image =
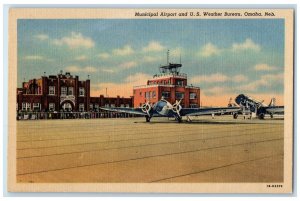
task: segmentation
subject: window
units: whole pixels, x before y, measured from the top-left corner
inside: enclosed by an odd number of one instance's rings
[[[145,92],[145,97],[146,99],[150,99],[150,96],[151,92]]]
[[[115,107],[115,104],[111,104],[111,107]]]
[[[142,92],[140,92],[140,96],[142,96]]]
[[[176,85],[179,86],[183,86],[183,81],[181,80],[176,80]]]
[[[69,87],[68,90],[68,95],[73,95],[73,87]]]
[[[79,90],[79,96],[85,96],[85,89],[82,87],[80,87]]]
[[[121,104],[120,107],[123,108],[124,106],[124,104]]]
[[[152,98],[156,98],[156,91],[153,91],[152,94]]]
[[[33,103],[33,110],[34,110],[37,111],[35,110],[40,110],[40,103]]]
[[[197,94],[195,93],[190,93],[190,99],[196,99],[197,98]]]
[[[22,110],[26,110],[26,103],[23,102],[22,105]]]
[[[55,109],[55,103],[49,103],[49,111],[54,111]]]
[[[197,108],[199,106],[196,104],[190,104],[190,108]]]
[[[110,107],[109,104],[105,104],[105,107]]]
[[[49,86],[49,95],[55,95],[55,87],[53,86]]]
[[[149,94],[149,98],[153,97],[152,96],[152,92],[150,90]]]
[[[61,95],[67,95],[67,87],[61,87]]]
[[[126,104],[126,108],[129,108],[129,104]]]
[[[98,112],[99,108],[99,104],[95,104],[95,108]]]
[[[90,104],[89,107],[90,110],[93,110],[93,104]]]
[[[80,103],[82,104],[79,104],[79,111],[82,112],[84,111],[84,104]]]
[[[30,110],[31,108],[31,107],[30,103],[27,102],[23,102],[22,105],[22,110]]]
[[[175,95],[176,99],[183,99],[184,97],[184,93],[182,92],[176,92]]]
[[[162,93],[162,97],[167,98],[171,97],[170,96],[170,92],[166,91],[163,91]]]

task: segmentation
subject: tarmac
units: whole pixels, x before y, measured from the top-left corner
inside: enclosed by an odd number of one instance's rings
[[[166,118],[153,118],[150,123],[146,123],[144,118],[89,119],[55,120],[37,120],[17,121],[17,182],[36,183],[68,183],[73,182],[88,183],[111,183],[115,182],[128,183],[174,182],[178,183],[209,182],[283,182],[283,153],[284,132],[283,119],[268,119],[264,120],[239,118],[234,120],[231,116],[215,116],[215,120],[210,116],[202,116],[200,117],[192,117],[192,122],[177,123],[175,120]]]

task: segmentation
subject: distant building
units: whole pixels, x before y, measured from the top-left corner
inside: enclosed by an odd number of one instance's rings
[[[139,107],[146,102],[153,104],[160,100],[162,97],[173,105],[177,100],[182,100],[181,105],[186,108],[200,107],[200,87],[188,86],[187,83],[187,75],[183,73],[180,73],[180,69],[183,65],[181,64],[168,63],[170,64],[160,67],[160,74],[152,76],[154,78],[147,81],[147,85],[139,86],[135,86],[133,90],[134,100],[134,107]]]
[[[79,76],[74,76],[67,72],[65,74],[61,73],[57,75],[43,76],[37,79],[32,79],[27,82],[23,82],[21,88],[17,88],[17,111],[28,111],[55,112],[53,111],[62,112],[78,112],[95,111],[99,111],[99,107],[105,106],[108,107],[133,107],[133,97],[128,98],[114,97],[104,97],[102,94],[98,97],[90,97],[90,80],[79,80]]]

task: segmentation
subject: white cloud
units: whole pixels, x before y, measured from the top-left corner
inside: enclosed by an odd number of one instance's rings
[[[218,82],[224,82],[229,80],[230,78],[226,75],[219,73],[214,73],[216,74],[207,75],[203,75],[191,77],[191,78],[190,82],[194,84],[199,83],[205,82],[209,83]]]
[[[219,55],[220,54],[222,50],[216,46],[211,43],[208,43],[202,47],[199,53],[200,56],[204,57],[208,57],[216,55]]]
[[[159,60],[155,57],[151,56],[144,56],[142,60],[142,61],[147,62],[153,62]]]
[[[87,59],[88,58],[84,55],[82,55],[77,57],[73,60],[79,61],[83,61]]]
[[[105,68],[101,68],[101,71],[107,73],[114,73],[117,72],[113,69]]]
[[[232,48],[233,51],[248,50],[260,51],[261,49],[260,45],[255,43],[249,38],[248,38],[242,43],[233,43]]]
[[[45,34],[37,34],[39,35],[35,35],[35,39],[36,38],[41,41],[43,41],[49,39],[49,36]]]
[[[83,67],[75,66],[69,66],[65,68],[65,71],[74,72],[72,73],[80,72],[84,72],[88,73],[97,72],[97,68],[90,66]]]
[[[102,59],[107,59],[111,56],[107,53],[101,53],[97,56],[100,57]]]
[[[46,59],[42,56],[36,55],[27,55],[29,56],[25,56],[24,59],[27,60],[44,60]]]
[[[282,73],[278,73],[280,74],[268,74],[261,76],[262,77],[258,80],[251,82],[248,84],[239,87],[241,90],[254,91],[261,87],[270,87],[275,84],[282,83],[283,83],[283,81],[284,77]]]
[[[198,83],[204,83],[202,82],[209,83],[216,83],[229,81],[234,82],[239,82],[248,81],[248,77],[245,76],[241,74],[233,76],[228,76],[224,74],[218,73],[214,73],[216,74],[204,75],[203,75],[191,77],[191,83],[195,84]]]
[[[234,82],[244,82],[248,81],[248,77],[245,76],[240,74],[241,75],[237,75],[233,76],[231,80]]]
[[[268,65],[269,64],[258,64],[254,66],[254,70],[257,71],[272,71],[278,69],[277,67]]]
[[[67,37],[64,37],[60,39],[54,39],[53,42],[54,44],[59,46],[66,45],[71,49],[76,48],[91,48],[95,46],[95,45],[94,41],[90,38],[83,36],[81,33],[71,32],[71,35]]]
[[[145,47],[143,49],[144,52],[157,52],[161,51],[165,49],[164,45],[163,47],[159,42],[154,41],[150,41],[148,45]]]
[[[217,86],[215,87],[210,88],[206,89],[205,90],[206,94],[209,95],[214,95],[223,94],[227,92],[228,91],[228,87],[224,87]]]
[[[129,69],[137,66],[137,62],[131,61],[127,62],[125,62],[120,64],[119,66],[122,70],[127,69]]]
[[[125,56],[130,55],[134,53],[134,51],[130,45],[126,45],[122,48],[120,48],[112,50],[112,53],[115,55],[121,56]]]

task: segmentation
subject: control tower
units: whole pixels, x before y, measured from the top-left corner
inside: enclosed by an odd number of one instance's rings
[[[146,85],[138,86],[134,86],[133,92],[134,96],[134,107],[139,107],[146,102],[153,104],[163,98],[168,101],[172,104],[177,100],[182,100],[182,106],[186,108],[191,106],[191,108],[200,106],[200,87],[188,86],[187,83],[187,75],[184,73],[180,73],[182,66],[181,62],[179,63],[173,63],[169,62],[169,50],[167,53],[167,65],[159,65],[159,74],[155,74],[152,79],[148,80]]]

